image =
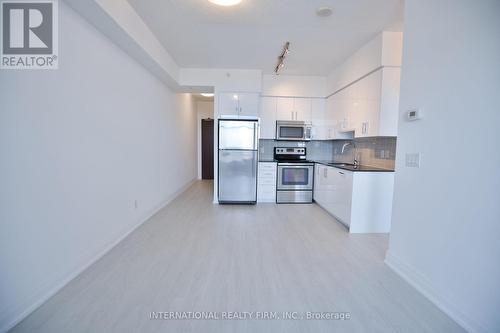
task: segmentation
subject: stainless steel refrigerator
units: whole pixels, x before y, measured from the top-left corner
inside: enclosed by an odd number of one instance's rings
[[[219,119],[218,124],[219,129],[218,134],[218,199],[219,203],[236,203],[255,204],[257,199],[257,178],[258,156],[258,120],[228,119]]]

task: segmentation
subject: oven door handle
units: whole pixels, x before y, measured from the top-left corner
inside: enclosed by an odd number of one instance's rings
[[[296,168],[313,168],[314,166],[313,164],[309,164],[291,163],[278,163],[278,169],[279,167]]]

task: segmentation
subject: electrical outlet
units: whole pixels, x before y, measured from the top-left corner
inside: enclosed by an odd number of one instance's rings
[[[419,168],[420,166],[420,153],[406,153],[405,157],[406,157],[405,161],[405,165],[406,167]]]

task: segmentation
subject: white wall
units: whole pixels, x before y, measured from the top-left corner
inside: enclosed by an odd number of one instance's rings
[[[326,77],[316,76],[303,76],[281,75],[263,75],[262,80],[262,95],[267,96],[281,96],[304,97],[315,97],[324,98],[326,95]]]
[[[197,117],[197,166],[198,164],[197,171],[198,169],[197,175],[198,179],[202,179],[202,166],[201,133],[201,120],[209,118],[214,119],[214,101],[196,101]],[[215,151],[215,145],[214,148]]]
[[[151,73],[173,88],[178,89],[177,82],[179,78],[179,68],[171,56],[165,49],[141,18],[127,1],[103,0],[65,0],[65,2],[112,40],[116,44],[145,67],[149,69]]]
[[[180,75],[179,84],[183,86],[192,86],[213,87],[218,92],[228,91],[231,92],[260,92],[262,84],[262,70],[234,69],[217,69],[195,68],[180,68]]]
[[[400,106],[401,118],[399,124],[392,228],[387,262],[462,325],[472,332],[500,332],[500,147],[500,19],[500,2],[496,0],[471,1],[467,0],[406,0],[405,5],[405,31]],[[404,112],[411,107],[422,107],[424,119],[414,122],[403,121]],[[421,168],[405,168],[405,153],[421,152]]]
[[[124,53],[62,2],[60,2],[60,69],[52,71],[0,71],[0,331],[4,330],[39,304],[86,266],[196,178],[196,112],[191,96],[175,94],[149,72]]]

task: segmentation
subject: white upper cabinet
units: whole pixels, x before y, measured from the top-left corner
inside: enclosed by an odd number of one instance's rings
[[[244,116],[258,116],[259,110],[259,104],[260,98],[259,94],[255,93],[238,93],[237,96],[238,96],[239,106],[239,115]]]
[[[389,136],[397,136],[398,113],[399,97],[399,68],[382,68],[372,73],[341,90],[328,98],[327,110],[332,113],[334,127],[337,133],[337,138],[341,134],[354,133],[354,137]]]
[[[403,36],[401,32],[390,32],[384,31],[375,37],[364,45],[349,57],[345,60],[343,64],[333,70],[327,78],[327,92],[331,93],[339,90],[358,80],[367,74],[381,67],[401,67],[402,45]]]
[[[239,110],[238,95],[235,93],[222,93],[218,95],[219,99],[219,114],[222,115],[233,115],[237,116],[239,114]]]
[[[325,124],[327,125],[326,132],[326,139],[353,139],[353,134],[352,129],[350,129],[350,124],[349,120],[348,113],[345,106],[347,104],[347,100],[346,95],[344,91],[340,91],[340,92],[334,95],[329,97],[326,101],[326,107]]]
[[[260,139],[275,139],[276,123],[277,98],[275,97],[262,97],[261,99],[259,116],[260,118]]]
[[[340,66],[331,73],[327,80],[328,90],[336,93],[330,97],[336,125],[335,130],[345,133],[350,132],[356,137],[383,136],[397,136],[401,56],[402,46],[402,34],[394,32],[383,32],[366,44],[353,54]]]
[[[311,112],[312,134],[312,140],[325,140],[329,139],[328,134],[329,125],[326,118],[326,100],[323,98],[312,98],[311,101]]]
[[[309,98],[282,97],[277,97],[277,120],[303,121],[310,122],[311,120],[311,99]]]
[[[357,82],[348,88],[348,89],[352,91],[352,99],[350,99],[350,108],[352,125],[354,128],[356,137],[360,137],[377,136],[378,135],[381,94],[382,70],[378,70]]]
[[[295,118],[294,120],[300,121],[311,122],[311,99],[309,98],[293,98],[294,104],[293,110],[295,113]]]
[[[238,93],[221,93],[218,95],[219,99],[219,115],[245,116],[258,116],[259,110],[259,102],[260,98],[258,93]]]
[[[276,119],[279,120],[295,120],[294,105],[294,100],[293,98],[283,97],[277,97],[277,106]]]
[[[399,115],[400,76],[401,70],[397,67],[387,67],[382,70],[382,75],[380,109],[378,135],[383,136],[397,136]]]

